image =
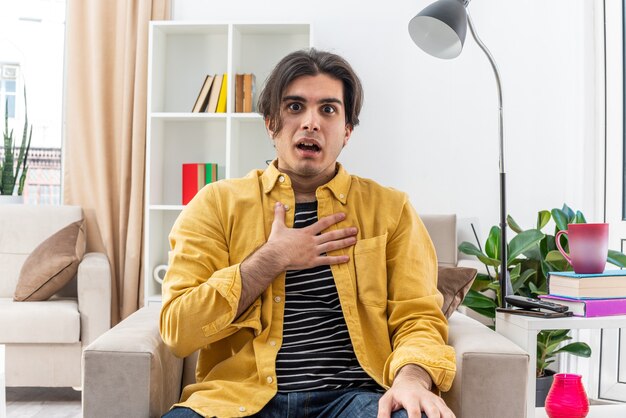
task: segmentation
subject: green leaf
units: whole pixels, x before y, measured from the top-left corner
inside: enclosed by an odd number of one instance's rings
[[[619,267],[626,267],[626,255],[618,251],[613,250],[609,250],[608,253],[607,261],[610,263]]]
[[[491,282],[487,287],[487,288],[495,291],[499,290],[500,286],[498,282]]]
[[[563,341],[558,341],[554,342],[550,342],[550,343],[545,349],[546,356],[550,356],[554,354],[557,348],[562,342]]]
[[[550,251],[558,249],[557,248],[555,239],[555,235],[547,234],[544,240],[545,242],[545,246],[546,254]]]
[[[541,292],[533,282],[529,282],[528,284],[529,288],[533,294],[540,294],[544,292]]]
[[[488,238],[485,245],[485,252],[488,257],[499,260],[500,237],[501,235],[500,228],[494,225],[490,230]]]
[[[562,210],[565,214],[567,217],[567,219],[568,223],[574,223],[575,215],[574,211],[566,204],[564,204],[562,208]]]
[[[558,250],[555,250],[548,252],[544,260],[551,263],[556,262],[561,262],[566,261],[562,254]]]
[[[493,279],[487,275],[482,273],[478,273],[472,284],[471,289],[472,289],[479,292],[487,288],[490,282],[491,283]]]
[[[549,239],[547,235],[541,240],[538,247],[539,249],[540,256],[539,260],[545,260],[545,258],[549,252],[550,251],[549,246]]]
[[[548,333],[550,338],[553,339],[561,339],[566,337],[570,331],[569,329],[560,329],[558,330],[550,330]]]
[[[480,255],[484,256],[485,254],[472,243],[464,241],[458,247],[459,251],[465,254],[476,256]]]
[[[550,212],[546,210],[541,210],[543,211],[538,212],[537,221],[537,230],[541,230],[549,222],[551,218],[551,214]]]
[[[475,280],[472,284],[472,285],[470,289],[479,292],[481,292],[487,289],[489,285],[490,284],[483,281],[477,281]]]
[[[587,223],[587,222],[582,212],[578,211],[577,211],[574,219],[574,223]]]
[[[512,230],[517,233],[519,234],[520,233],[523,231],[522,229],[513,218],[509,215],[507,217],[507,223],[511,229]]]
[[[561,210],[554,208],[556,209],[552,209],[551,213],[556,225],[558,231],[559,230],[565,230],[567,229],[568,219],[567,214]]]
[[[523,255],[527,258],[533,260],[539,261],[542,259],[542,255],[540,250],[540,246],[534,246],[529,249],[523,252]]]
[[[543,239],[544,235],[543,233],[537,230],[532,229],[523,232],[515,236],[511,241],[509,247],[509,253],[507,263],[510,264],[512,260],[513,260],[524,252],[537,245]]]
[[[582,342],[574,342],[563,347],[553,353],[554,354],[566,352],[567,353],[581,357],[589,358],[591,355],[591,348],[586,343]]]
[[[495,308],[497,305],[495,301],[482,293],[477,292],[470,289],[464,299],[463,304],[473,309],[476,308]]]
[[[489,266],[497,267],[500,266],[500,260],[498,259],[493,259],[482,255],[477,257],[481,262]]]
[[[510,274],[509,276],[511,281],[513,281],[517,279],[520,276],[521,272],[521,264],[517,264],[510,272]]]
[[[533,269],[526,269],[528,270],[524,270],[517,280],[513,281],[512,282],[512,287],[515,294],[517,294],[518,291],[521,287],[525,285],[529,278],[536,274],[536,271]]]
[[[541,271],[544,277],[548,277],[547,276],[550,271],[555,271],[555,270],[552,265],[544,260],[541,260]]]

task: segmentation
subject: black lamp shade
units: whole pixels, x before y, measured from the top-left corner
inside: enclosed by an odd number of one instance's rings
[[[463,46],[467,30],[467,14],[464,6],[457,0],[438,0],[425,8],[409,22],[409,32],[414,43],[427,53],[436,57],[446,59],[456,58],[461,53]]]

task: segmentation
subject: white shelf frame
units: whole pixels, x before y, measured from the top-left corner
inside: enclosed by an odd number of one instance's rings
[[[178,198],[172,195],[181,174],[173,168],[182,154],[188,157],[182,160],[189,163],[190,154],[200,161],[214,161],[220,165],[220,179],[240,177],[253,167],[261,168],[262,156],[267,154],[267,159],[274,155],[269,138],[265,142],[253,140],[266,136],[262,116],[256,113],[234,113],[234,74],[248,72],[256,74],[257,92],[276,61],[292,50],[313,46],[313,34],[309,23],[264,22],[260,23],[234,22],[159,21],[150,23],[149,39],[148,88],[144,238],[144,304],[161,304],[160,285],[152,279],[154,266],[167,263],[167,236],[175,219],[185,206],[175,203]],[[191,108],[199,87],[194,84],[207,73],[228,73],[227,90],[227,113],[192,113]],[[195,148],[202,145],[195,155],[185,145]],[[176,69],[188,77],[176,78]],[[198,138],[214,138],[213,144]],[[173,136],[177,136],[175,148],[171,141]],[[212,68],[205,67],[208,62]]]

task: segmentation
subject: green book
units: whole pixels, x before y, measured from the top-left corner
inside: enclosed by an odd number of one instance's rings
[[[218,180],[218,165],[215,163],[206,163],[205,166],[205,184],[208,184]]]

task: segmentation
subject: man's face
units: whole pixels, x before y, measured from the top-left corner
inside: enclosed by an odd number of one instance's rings
[[[302,76],[292,81],[286,88],[282,97],[281,112],[283,127],[278,135],[270,134],[273,138],[278,158],[278,168],[290,174],[310,178],[316,177],[325,178],[334,176],[336,159],[350,138],[352,128],[346,125],[342,82],[325,74],[319,74],[314,76]]]

